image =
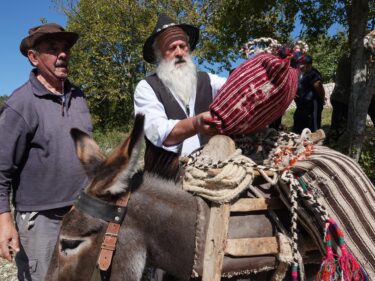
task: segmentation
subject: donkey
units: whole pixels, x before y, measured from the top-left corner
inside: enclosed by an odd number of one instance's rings
[[[114,281],[121,280],[136,281],[141,280],[146,263],[164,270],[178,280],[189,280],[191,276],[196,246],[196,219],[198,214],[199,204],[197,198],[182,190],[181,184],[171,180],[166,180],[152,174],[138,171],[138,159],[142,145],[144,116],[136,115],[134,127],[129,137],[107,157],[101,153],[97,144],[86,134],[78,130],[73,129],[71,133],[76,145],[77,154],[84,167],[89,179],[89,185],[85,188],[83,196],[93,198],[95,202],[88,212],[83,212],[77,203],[64,218],[52,259],[46,277],[46,281],[65,281],[110,280]],[[118,234],[116,249],[109,270],[104,273],[96,271],[98,258],[103,240],[106,234],[109,223],[106,219],[95,217],[96,207],[104,203],[112,207],[129,191],[131,195],[126,208],[126,214]],[[273,221],[265,218],[257,223],[262,225],[264,232],[264,236],[273,236],[274,232]],[[255,274],[253,280],[268,280],[272,275],[267,272],[263,274]],[[94,272],[99,272],[99,279],[94,279]]]
[[[126,216],[121,228],[111,267],[111,280],[140,280],[147,260],[150,264],[154,264],[180,279],[185,280],[189,279],[193,261],[194,250],[195,220],[197,210],[196,201],[193,196],[177,187],[175,182],[163,180],[150,174],[137,173],[137,163],[143,137],[143,116],[137,116],[130,137],[107,158],[100,151],[99,147],[89,136],[78,130],[73,130],[72,135],[76,143],[77,154],[84,167],[90,182],[85,192],[91,196],[112,204],[126,191],[130,189],[132,193],[127,210]],[[47,275],[46,280],[67,280],[71,281],[90,280],[95,267],[101,244],[108,224],[105,220],[97,219],[74,208],[64,218],[58,240]]]
[[[141,279],[146,263],[162,269],[178,280],[189,280],[192,272],[195,249],[196,220],[198,209],[198,205],[196,197],[182,190],[181,184],[171,180],[166,180],[147,172],[143,173],[137,171],[137,163],[143,138],[143,116],[136,116],[134,127],[128,139],[116,149],[112,153],[108,158],[101,153],[97,144],[86,134],[78,130],[72,130],[71,134],[76,144],[77,154],[84,167],[89,179],[89,184],[84,191],[89,196],[112,205],[127,191],[131,190],[131,194],[126,215],[118,235],[118,239],[110,270],[110,280],[124,280],[135,281]],[[96,218],[82,211],[75,206],[64,218],[58,239],[45,281],[51,281],[55,280],[84,281],[91,280],[97,262],[100,249],[108,224],[105,220]],[[256,222],[262,224],[271,237],[273,230],[272,224],[264,219]],[[260,280],[265,280],[263,276]]]

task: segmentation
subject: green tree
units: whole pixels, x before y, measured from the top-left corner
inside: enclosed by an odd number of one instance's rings
[[[68,29],[80,33],[80,39],[72,50],[71,71],[72,80],[83,89],[87,96],[89,105],[95,126],[103,129],[119,128],[128,129],[133,120],[133,95],[136,84],[154,67],[144,62],[142,55],[142,47],[146,39],[151,33],[157,18],[157,12],[164,12],[172,16],[186,18],[191,21],[196,22],[198,15],[195,3],[188,1],[141,1],[131,0],[127,1],[115,0],[84,0],[78,1],[70,0],[66,1],[54,1],[57,8],[63,11],[68,16]]]
[[[313,54],[314,66],[321,72],[322,76],[323,83],[333,82],[336,71],[338,60],[342,54],[347,48],[347,36],[343,33],[339,33],[334,36],[328,36],[324,34],[320,35],[310,46],[310,53]]]
[[[80,34],[80,38],[72,51],[71,68],[71,75],[73,82],[81,87],[87,95],[89,105],[95,126],[108,129],[115,127],[127,129],[133,108],[132,98],[135,83],[145,74],[146,70],[141,61],[141,43],[148,22],[146,14],[131,1],[125,6],[123,1],[88,0],[77,1],[62,1],[64,11],[68,18],[68,29],[76,31]]]
[[[0,96],[0,109],[2,107],[8,97],[6,96]]]
[[[285,43],[289,40],[290,33],[293,31],[295,23],[295,17],[298,11],[298,7],[295,1],[263,0],[264,1],[254,0],[243,1],[233,0],[205,0],[201,14],[202,32],[201,48],[198,53],[201,62],[206,61],[210,63],[216,67],[219,66],[218,71],[231,69],[231,62],[235,61],[241,57],[240,50],[245,43],[254,38],[265,37],[271,37]]]

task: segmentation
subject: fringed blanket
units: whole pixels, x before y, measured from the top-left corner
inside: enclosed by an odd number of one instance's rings
[[[325,206],[328,214],[333,217],[344,232],[345,237],[345,241],[349,249],[365,269],[370,280],[375,280],[375,188],[359,166],[350,158],[338,152],[323,146],[316,146],[311,156],[304,160],[297,162],[292,170],[296,173],[301,175],[301,177],[308,185],[312,187],[315,193],[318,197],[319,202]]]

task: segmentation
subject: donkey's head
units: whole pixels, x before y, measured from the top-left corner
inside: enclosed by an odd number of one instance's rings
[[[89,180],[89,184],[84,191],[91,198],[98,199],[102,202],[108,203],[114,205],[118,198],[122,196],[125,192],[129,190],[132,177],[136,172],[139,154],[143,137],[143,130],[144,116],[137,114],[134,127],[129,137],[107,157],[101,152],[97,144],[86,134],[76,129],[71,130],[71,134],[76,144],[76,150],[78,157],[83,165]],[[46,280],[68,280],[72,281],[85,280],[90,280],[92,274],[97,260],[100,248],[108,222],[102,219],[98,219],[76,207],[75,207],[64,217],[59,236],[47,275]],[[90,207],[95,209],[95,205]]]

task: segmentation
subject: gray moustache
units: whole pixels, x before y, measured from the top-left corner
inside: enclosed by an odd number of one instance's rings
[[[67,63],[63,61],[57,61],[55,65],[57,67],[67,67]]]
[[[179,58],[175,60],[175,64],[186,62],[186,60],[182,58]]]

